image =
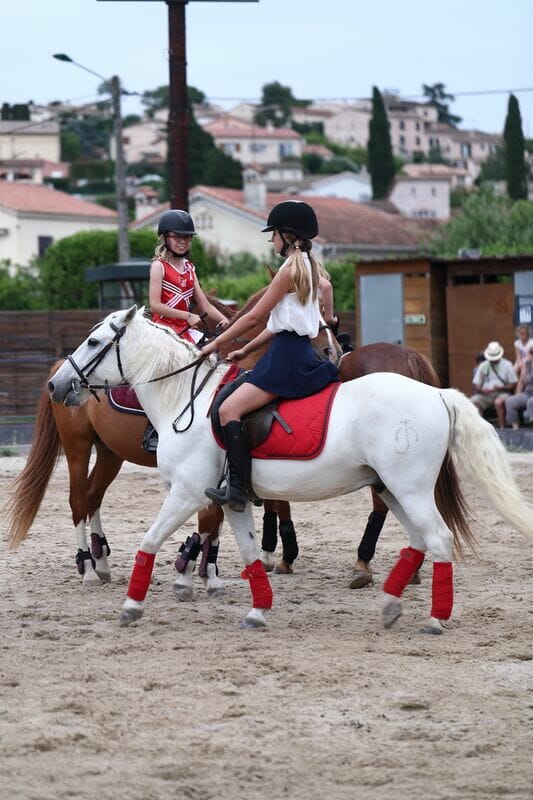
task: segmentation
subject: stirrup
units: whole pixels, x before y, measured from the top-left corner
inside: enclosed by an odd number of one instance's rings
[[[227,482],[225,488],[221,489],[209,488],[204,491],[205,495],[216,505],[221,505],[228,504],[231,509],[237,512],[244,512],[248,499],[246,491],[234,488]]]

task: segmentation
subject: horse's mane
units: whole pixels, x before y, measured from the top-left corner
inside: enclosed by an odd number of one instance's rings
[[[255,307],[255,306],[262,297],[269,286],[265,286],[258,291],[250,297],[243,307],[233,316],[229,325],[228,324],[228,329],[232,327],[242,316]]]
[[[181,337],[168,327],[154,322],[138,313],[128,326],[133,335],[128,338],[128,348],[129,367],[134,377],[132,384],[143,383],[173,371],[187,365],[199,357],[199,350],[194,344]],[[181,373],[160,382],[160,402],[162,406],[175,404],[183,389],[182,383],[188,379],[187,373]]]

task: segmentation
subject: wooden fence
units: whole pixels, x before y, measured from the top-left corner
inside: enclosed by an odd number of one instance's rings
[[[55,311],[45,312],[0,312],[0,417],[19,417],[34,416],[40,391],[47,378],[51,365],[57,360],[71,353],[86,337],[90,329],[103,315],[102,310],[90,310]]]
[[[0,312],[0,417],[33,417],[41,389],[47,378],[51,365],[57,360],[73,352],[88,334],[91,327],[106,314],[101,309],[40,312]],[[340,313],[340,330],[347,332],[355,339],[354,312]]]

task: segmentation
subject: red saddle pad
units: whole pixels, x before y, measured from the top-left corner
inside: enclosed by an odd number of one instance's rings
[[[328,385],[319,392],[304,398],[292,400],[284,400],[280,402],[278,409],[280,415],[290,427],[292,432],[288,433],[277,420],[274,420],[270,433],[266,440],[250,452],[253,458],[264,459],[294,459],[305,460],[317,457],[323,451],[332,404],[341,382],[335,382]]]
[[[110,405],[116,410],[125,413],[137,414],[146,416],[139,402],[136,394],[133,388],[129,386],[118,386],[109,390],[108,397]]]

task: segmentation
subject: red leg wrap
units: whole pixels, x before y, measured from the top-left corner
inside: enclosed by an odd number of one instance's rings
[[[399,560],[393,568],[385,582],[383,589],[387,593],[397,597],[401,596],[406,586],[423,563],[425,554],[421,551],[410,547],[401,550]]]
[[[155,554],[151,553],[147,553],[139,550],[136,556],[134,565],[127,592],[127,596],[132,599],[140,602],[145,599],[149,586],[155,559]]]
[[[253,608],[264,609],[272,609],[273,595],[269,579],[265,571],[262,561],[258,559],[243,569],[241,573],[241,578],[249,580],[253,603]]]
[[[453,605],[453,566],[451,562],[434,562],[433,569],[432,602],[431,616],[441,620],[447,620],[451,616]]]

